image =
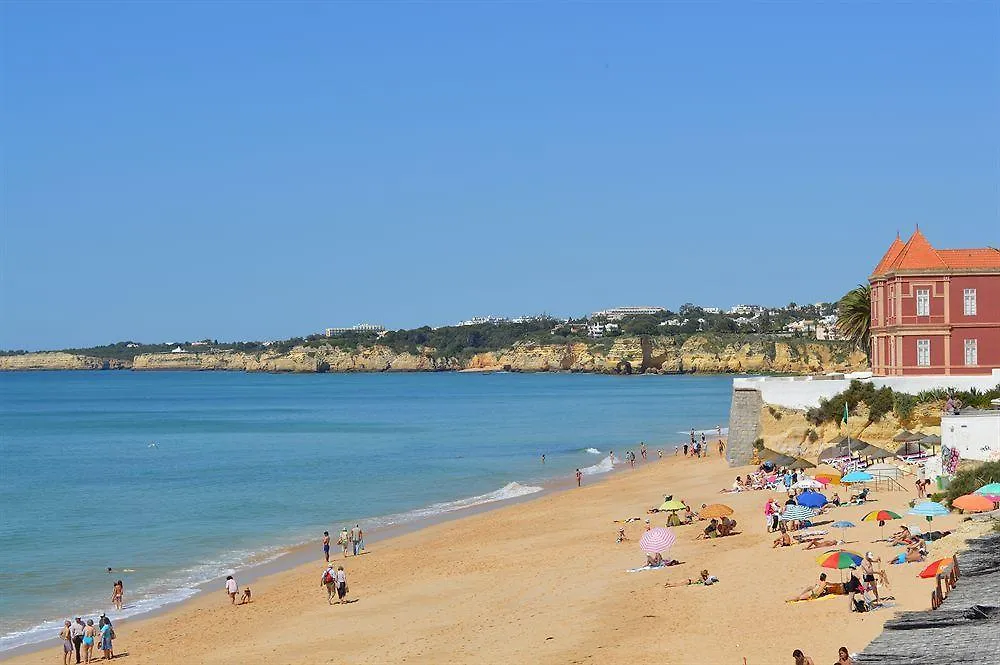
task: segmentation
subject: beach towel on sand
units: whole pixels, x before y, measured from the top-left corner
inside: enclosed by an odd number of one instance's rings
[[[665,569],[671,567],[671,566],[665,564],[658,566],[651,566],[647,565],[639,568],[627,569],[626,572],[631,573],[641,572],[651,570]]]

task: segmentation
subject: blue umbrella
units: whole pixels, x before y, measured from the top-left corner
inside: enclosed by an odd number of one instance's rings
[[[797,502],[799,505],[806,506],[813,508],[819,508],[825,505],[828,501],[824,494],[816,492],[804,492],[796,497]]]
[[[842,535],[841,542],[846,541],[846,528],[853,528],[857,525],[849,521],[843,520],[842,521],[838,521],[831,524],[831,527],[838,528],[842,530]]]
[[[860,471],[854,471],[849,473],[841,478],[841,483],[854,483],[867,482],[873,480],[874,476],[866,472]]]
[[[917,505],[908,512],[908,514],[925,516],[929,522],[936,516],[941,516],[949,514],[949,509],[939,503],[931,501],[926,501]]]

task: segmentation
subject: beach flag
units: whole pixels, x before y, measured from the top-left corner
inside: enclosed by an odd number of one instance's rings
[[[849,413],[848,410],[848,405],[845,401],[845,404],[843,418],[843,423],[846,425],[848,422],[848,417]]]

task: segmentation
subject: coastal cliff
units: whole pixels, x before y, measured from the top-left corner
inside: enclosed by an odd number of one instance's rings
[[[287,351],[268,350],[251,352],[229,350],[187,351],[180,353],[144,353],[129,359],[109,359],[58,352],[31,353],[0,356],[0,371],[104,369],[277,372],[371,372],[394,371],[517,371],[530,372],[563,371],[605,373],[750,373],[763,372],[792,374],[858,370],[865,366],[864,355],[850,350],[846,344],[803,340],[726,339],[707,335],[694,335],[687,338],[636,336],[586,342],[551,344],[526,341],[516,343],[505,349],[474,354],[466,358],[442,357],[435,348],[424,347],[402,352],[377,344],[348,349],[326,344],[298,345]]]

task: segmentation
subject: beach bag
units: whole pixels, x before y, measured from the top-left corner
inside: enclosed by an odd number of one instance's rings
[[[334,579],[329,570],[324,572],[322,580],[324,585],[329,585],[334,583]]]

